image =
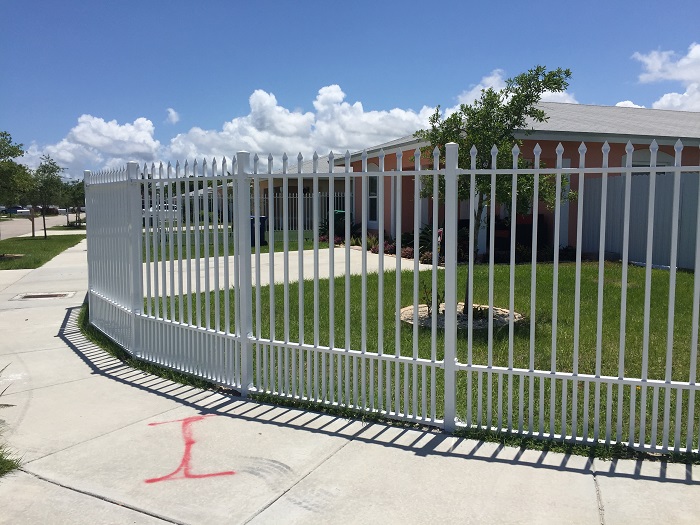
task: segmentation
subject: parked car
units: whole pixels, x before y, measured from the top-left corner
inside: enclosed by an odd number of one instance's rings
[[[6,208],[6,213],[10,214],[10,215],[14,214],[21,215],[29,215],[30,211],[30,210],[22,206],[16,205],[14,206],[10,206]]]
[[[158,217],[161,224],[170,220],[170,214],[172,212],[173,222],[177,222],[179,219],[177,205],[165,203],[154,207],[150,207],[148,210],[142,209],[143,224],[146,225],[146,216],[150,217],[150,224],[153,225],[153,217]]]
[[[35,207],[35,212],[40,214],[45,213],[46,216],[55,216],[59,215],[59,208],[54,206],[46,206],[45,208],[39,207]]]

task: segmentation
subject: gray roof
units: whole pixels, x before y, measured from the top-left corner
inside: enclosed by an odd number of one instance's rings
[[[318,173],[329,173],[329,159],[328,155],[326,155],[318,158],[318,164],[317,169]],[[287,173],[292,174],[298,174],[298,162],[296,157],[290,157],[288,160],[288,168]],[[313,173],[313,159],[311,158],[307,160],[302,160],[302,173]],[[333,172],[344,172],[344,168],[341,166],[334,166]],[[274,170],[272,174],[281,174],[283,169],[279,168]],[[280,166],[281,164],[281,159],[276,159],[275,165]],[[344,154],[338,154],[334,153],[336,159],[344,156]]]
[[[591,135],[609,140],[617,138],[616,142],[642,138],[662,140],[675,140],[679,139],[692,142],[700,139],[700,112],[677,111],[626,107],[590,105],[547,102],[542,102],[538,105],[547,113],[548,121],[540,123],[533,123],[534,136],[546,138],[549,134]],[[524,138],[525,134],[518,134],[518,138]]]
[[[700,112],[681,111],[549,102],[542,102],[537,105],[547,113],[548,121],[541,123],[532,123],[531,132],[522,131],[516,133],[516,138],[522,139],[566,141],[564,140],[625,143],[629,140],[633,143],[650,143],[654,138],[661,144],[672,144],[680,138],[685,146],[700,146]],[[410,135],[366,149],[370,156],[382,149],[388,154],[398,149],[408,150],[425,144]],[[357,160],[362,151],[352,153],[353,160]]]

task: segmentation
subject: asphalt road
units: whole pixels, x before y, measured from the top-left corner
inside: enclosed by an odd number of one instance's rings
[[[0,220],[0,239],[4,239],[26,235],[31,233],[32,229],[31,221],[26,216],[9,220]],[[66,224],[66,216],[50,216],[46,218],[46,224],[47,228],[54,226]],[[43,222],[41,217],[37,217],[35,220],[36,235],[43,234]],[[71,221],[75,220],[75,214],[68,214]]]

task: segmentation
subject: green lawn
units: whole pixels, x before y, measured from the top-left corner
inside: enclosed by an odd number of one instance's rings
[[[522,381],[516,376],[499,382],[494,374],[490,387],[493,393],[493,408],[489,415],[486,405],[486,393],[489,387],[488,374],[462,371],[457,373],[458,417],[465,421],[469,405],[472,417],[487,426],[497,426],[500,410],[501,424],[507,426],[509,411],[507,391],[514,392],[510,413],[513,426],[517,428],[520,398],[523,402],[522,415],[526,425],[530,416],[536,422],[542,416],[544,433],[549,431],[551,380]],[[550,370],[552,346],[552,301],[553,265],[540,263],[537,268],[536,310],[530,311],[530,265],[517,265],[515,275],[515,309],[526,316],[527,320],[514,329],[512,367],[528,369],[530,365],[530,317],[535,317],[533,357],[535,369]],[[618,389],[597,388],[580,381],[556,381],[554,434],[562,432],[562,390],[566,391],[567,422],[565,432],[570,434],[574,394],[576,398],[578,435],[595,433],[597,427],[593,404],[594,397],[600,396],[602,409],[596,421],[604,427],[609,396],[612,428],[616,428]],[[304,283],[304,342],[312,344],[317,330],[319,343],[326,346],[330,341],[329,314],[332,302],[335,314],[334,346],[345,348],[345,277],[336,278],[334,300],[329,300],[329,280],[320,281],[318,298],[319,324],[314,326],[314,289],[311,280]],[[604,277],[604,302],[600,346],[600,375],[617,376],[620,336],[621,264],[606,262]],[[687,272],[678,272],[672,337],[671,376],[673,380],[688,381],[690,364],[693,275]],[[583,263],[581,275],[579,348],[578,373],[596,374],[598,263]],[[665,375],[669,279],[669,271],[653,270],[652,278],[647,378],[664,380]],[[624,374],[628,377],[640,377],[642,373],[645,268],[629,267]],[[574,372],[575,264],[565,263],[559,266],[559,301],[556,346],[556,370]],[[362,348],[361,316],[366,311],[366,351],[375,353],[378,348],[378,278],[376,274],[367,277],[368,303],[363,304],[361,295],[362,281],[360,276],[351,276],[350,283],[349,347],[357,351]],[[629,440],[630,397],[634,396],[635,440],[643,417],[646,436],[650,436],[652,416],[663,422],[665,390],[659,388],[657,411],[652,405],[653,389],[632,390],[626,386],[623,390],[623,441]],[[407,366],[391,372],[398,375],[400,387],[396,393],[392,387],[389,397],[420,411],[420,396],[418,406],[403,398],[403,379],[415,385],[430,392],[434,383],[437,416],[442,417],[444,380],[441,369],[424,379],[420,367]],[[271,309],[269,286],[261,289],[261,336],[280,340],[284,337],[285,315],[283,305],[284,287],[276,284],[274,304]],[[385,354],[395,352],[395,272],[384,274],[383,342]],[[385,402],[377,394],[383,373],[378,366],[358,362],[345,379],[361,386],[363,380],[368,394],[374,385],[374,405],[368,397],[367,406],[379,407]],[[491,359],[494,366],[508,367],[510,342],[508,326],[494,331]],[[509,288],[509,266],[497,265],[494,270],[494,304],[508,308]],[[299,308],[297,283],[289,285],[289,341],[299,341]],[[471,363],[486,365],[490,356],[486,330],[474,332]],[[477,265],[474,277],[474,302],[488,304],[488,265]],[[400,354],[412,356],[414,344],[413,327],[400,323]],[[420,329],[416,340],[419,358],[431,359],[431,330]],[[401,285],[401,306],[413,305],[413,276],[404,272]],[[456,352],[461,363],[469,361],[467,333],[459,331]],[[681,439],[684,444],[688,394],[680,400]],[[467,277],[466,266],[458,268],[457,299],[461,301]],[[222,327],[225,321],[223,292],[210,294],[212,317],[215,301],[220,301]],[[676,395],[670,395],[671,442],[676,418]],[[436,359],[443,359],[443,337],[441,332],[436,335]],[[294,350],[295,360],[305,371],[312,356],[306,352],[304,359]],[[281,390],[274,372],[267,387],[272,390]],[[201,316],[205,324],[205,296],[201,296]],[[270,333],[270,311],[275,319],[275,333]],[[420,280],[429,285],[429,272],[423,272]],[[323,361],[320,369],[330,373],[330,363]],[[696,420],[700,410],[700,396],[696,396]],[[443,272],[439,272],[439,290],[443,290]],[[529,406],[530,391],[533,399],[532,412]],[[588,425],[584,428],[584,415],[588,416]],[[309,393],[296,391],[298,397]],[[646,406],[641,405],[646,393]],[[227,314],[234,320],[233,310]],[[230,304],[234,304],[232,290]]]
[[[43,234],[34,238],[30,237],[19,237],[0,240],[0,270],[15,269],[32,269],[37,268],[68,248],[72,247],[85,238],[85,234],[48,236],[45,240]],[[23,255],[20,257],[13,257],[9,255]]]

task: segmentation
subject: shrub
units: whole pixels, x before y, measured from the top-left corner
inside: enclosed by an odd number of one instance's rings
[[[423,264],[433,264],[433,256],[432,252],[425,252],[421,254],[419,258],[419,262]],[[438,262],[437,260],[438,265],[444,265],[445,261],[444,255],[440,255]]]
[[[568,246],[560,248],[559,259],[561,261],[567,261],[571,262],[576,260],[576,248],[571,246]]]
[[[428,310],[428,316],[432,315],[432,285],[427,285],[423,282],[421,282],[422,290],[422,299]],[[438,289],[436,296],[438,309],[437,313],[439,316],[441,312],[440,306],[445,300],[445,295],[444,288],[442,292]]]
[[[411,259],[415,258],[414,257],[414,249],[411,247],[406,247],[402,248],[401,255],[402,258]]]
[[[421,254],[432,250],[433,246],[433,230],[431,224],[425,224],[421,229],[419,235],[419,250]],[[439,245],[439,249],[440,253],[444,253],[445,247],[445,241],[444,236],[440,240]],[[443,228],[438,228],[438,234],[442,229]]]
[[[367,249],[372,250],[374,246],[378,246],[378,244],[379,240],[377,236],[372,235],[368,235],[367,238]]]
[[[345,211],[341,210],[334,210],[334,233],[336,237],[344,237],[345,233]],[[361,236],[361,224],[354,223],[352,214],[350,214],[350,234],[351,238]],[[329,221],[327,217],[319,224],[319,235],[329,235]]]

